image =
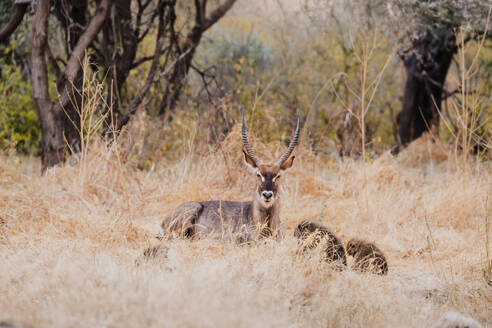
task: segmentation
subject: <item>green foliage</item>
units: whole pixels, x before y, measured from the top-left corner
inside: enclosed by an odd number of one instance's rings
[[[32,97],[32,93],[30,83],[23,78],[20,68],[0,63],[1,70],[0,89],[0,150],[15,150],[18,152],[26,154],[33,154],[37,151],[40,138],[40,131],[37,117]]]
[[[273,58],[271,50],[260,40],[258,36],[250,34],[245,37],[238,36],[232,37],[224,37],[209,44],[203,53],[205,66],[216,66],[216,74],[221,80],[222,85],[230,90],[236,89],[240,85],[251,83],[255,84],[258,79],[262,77],[263,74],[270,73],[272,69],[272,62]]]

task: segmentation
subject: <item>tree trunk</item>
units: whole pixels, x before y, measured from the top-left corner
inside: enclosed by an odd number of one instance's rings
[[[439,118],[444,85],[445,80],[452,59],[457,50],[454,33],[450,30],[435,30],[426,32],[426,34],[414,41],[410,52],[402,56],[407,75],[404,91],[402,109],[398,116],[399,135],[401,145],[405,146],[422,135],[424,133],[439,125]]]
[[[31,57],[31,80],[34,100],[38,117],[40,122],[41,131],[42,169],[44,171],[48,167],[55,165],[61,161],[63,157],[63,139],[62,130],[60,127],[60,114],[53,105],[50,99],[48,89],[48,85],[47,66],[45,60],[45,53],[47,38],[47,32],[50,4],[50,0],[40,0],[36,11],[33,18],[31,35],[30,39]]]
[[[48,88],[48,78],[46,61],[47,33],[50,10],[50,0],[39,0],[37,8],[33,17],[30,39],[31,57],[31,80],[35,105],[41,128],[41,135],[42,167],[43,171],[63,161],[65,152],[65,146],[64,137],[72,133],[73,139],[79,140],[79,135],[73,124],[77,124],[79,120],[75,107],[71,107],[70,103],[73,98],[73,94],[78,93],[71,88],[81,84],[81,61],[86,49],[95,37],[106,17],[109,8],[112,0],[102,0],[99,6],[87,27],[73,45],[64,71],[58,82],[59,98],[53,103],[50,98]],[[74,117],[69,120],[64,112],[72,108]]]
[[[64,159],[64,153],[65,145],[63,137],[63,129],[61,128],[63,116],[56,112],[54,106],[49,99],[35,99],[35,102],[40,123],[41,133],[42,131],[41,144],[41,150],[42,170],[43,172],[48,168],[53,166],[63,161]]]

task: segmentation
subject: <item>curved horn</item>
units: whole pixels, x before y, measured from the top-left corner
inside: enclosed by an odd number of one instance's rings
[[[245,117],[245,110],[243,110],[242,125],[242,139],[244,146],[244,148],[249,156],[257,163],[255,164],[260,164],[261,162],[261,160],[257,157],[249,143],[248,140],[246,132]]]
[[[297,120],[296,129],[293,137],[286,152],[281,156],[277,163],[280,165],[282,164],[288,159],[292,152],[294,150],[298,143],[298,139],[300,132],[300,115],[298,110],[297,113]]]

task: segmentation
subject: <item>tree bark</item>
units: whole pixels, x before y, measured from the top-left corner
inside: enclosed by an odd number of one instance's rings
[[[16,29],[20,24],[21,23],[29,5],[28,3],[17,3],[19,4],[14,4],[14,6],[13,11],[9,20],[5,27],[1,30],[0,31],[0,43],[5,42],[7,41],[10,36]]]
[[[398,116],[398,122],[400,142],[402,146],[406,146],[412,141],[419,137],[424,133],[439,125],[439,120],[445,79],[453,57],[457,50],[455,37],[451,30],[428,31],[426,34],[414,41],[410,53],[406,54],[402,56],[407,75],[404,91],[402,109]]]
[[[47,40],[47,32],[50,4],[50,0],[40,0],[36,11],[33,18],[31,35],[30,39],[31,57],[31,80],[34,100],[42,134],[41,143],[42,170],[45,171],[47,167],[55,165],[63,159],[63,147],[64,149],[62,130],[60,127],[61,119],[60,111],[56,109],[50,99],[48,89],[48,85],[47,66],[45,60],[45,52]]]

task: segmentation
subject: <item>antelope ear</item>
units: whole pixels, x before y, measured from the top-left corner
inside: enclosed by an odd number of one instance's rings
[[[291,156],[290,158],[285,161],[280,165],[280,169],[283,171],[285,171],[291,168],[293,164],[295,157],[296,156]]]
[[[250,157],[244,149],[243,148],[244,161],[245,163],[251,170],[256,171],[257,167],[257,165],[253,158]]]

